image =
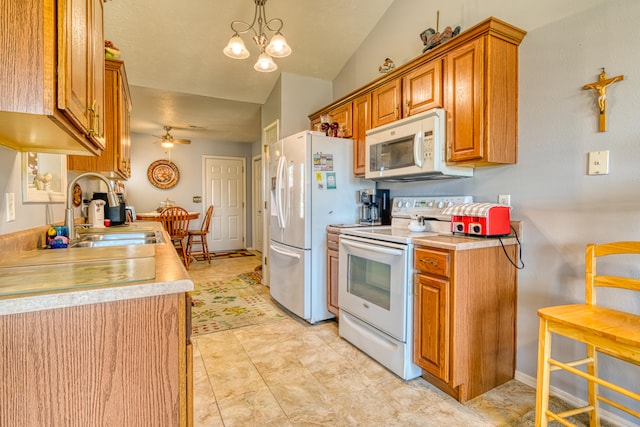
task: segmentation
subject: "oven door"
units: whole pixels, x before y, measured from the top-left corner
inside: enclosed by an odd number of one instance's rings
[[[408,268],[409,258],[407,245],[385,242],[352,236],[341,235],[340,239],[339,258],[339,308],[353,315],[402,342],[407,341],[407,310],[409,285]]]

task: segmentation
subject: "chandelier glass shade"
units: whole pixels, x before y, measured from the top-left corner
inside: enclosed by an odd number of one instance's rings
[[[170,141],[162,141],[161,144],[162,147],[166,149],[168,149],[173,148],[174,144]]]
[[[223,50],[224,54],[235,59],[244,59],[251,56],[245,45],[243,40],[240,35],[252,31],[253,33],[253,40],[260,50],[260,54],[257,61],[254,66],[254,69],[261,72],[269,72],[277,70],[277,66],[273,60],[273,57],[282,58],[291,54],[292,50],[281,32],[283,26],[283,22],[280,18],[266,19],[265,4],[267,0],[254,0],[255,6],[255,11],[253,20],[250,24],[244,21],[236,20],[231,23],[231,28],[234,33],[226,46]],[[274,34],[270,39],[266,33],[266,30]]]

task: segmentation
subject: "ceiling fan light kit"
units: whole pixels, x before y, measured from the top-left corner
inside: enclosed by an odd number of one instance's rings
[[[157,137],[161,138],[161,146],[166,149],[170,149],[174,147],[174,144],[190,144],[192,140],[186,139],[179,139],[175,138],[170,134],[171,126],[164,126],[165,134]]]
[[[238,20],[231,22],[231,28],[234,33],[226,47],[223,50],[224,54],[235,59],[245,59],[250,55],[240,35],[252,31],[254,32],[253,40],[260,50],[260,54],[258,59],[254,66],[254,69],[261,72],[270,72],[274,71],[278,68],[272,57],[281,58],[290,55],[292,51],[281,32],[283,26],[283,22],[280,18],[267,19],[265,9],[266,0],[254,0],[255,6],[255,11],[253,20],[251,24]],[[270,39],[265,33],[265,30],[275,33]],[[255,27],[257,23],[257,30]]]

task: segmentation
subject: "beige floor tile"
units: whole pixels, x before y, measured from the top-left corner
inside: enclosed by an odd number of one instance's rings
[[[194,417],[196,426],[333,426],[447,426],[476,427],[509,425],[521,415],[531,410],[535,401],[534,390],[514,380],[462,405],[421,378],[405,382],[339,336],[337,323],[332,320],[311,325],[300,319],[288,317],[282,320],[194,337]],[[212,261],[210,266],[202,262],[191,264],[190,275],[195,280],[216,280],[252,270],[260,263],[261,256]]]

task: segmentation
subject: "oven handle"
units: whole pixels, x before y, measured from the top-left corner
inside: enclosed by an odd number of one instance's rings
[[[399,256],[403,254],[403,250],[389,248],[378,246],[366,244],[358,243],[345,239],[341,239],[342,243],[346,246],[350,246],[370,251],[385,254]]]
[[[286,251],[284,251],[272,245],[270,245],[270,247],[273,251],[285,256],[292,257],[290,258],[295,258],[299,260],[301,258],[299,254],[294,253]]]

